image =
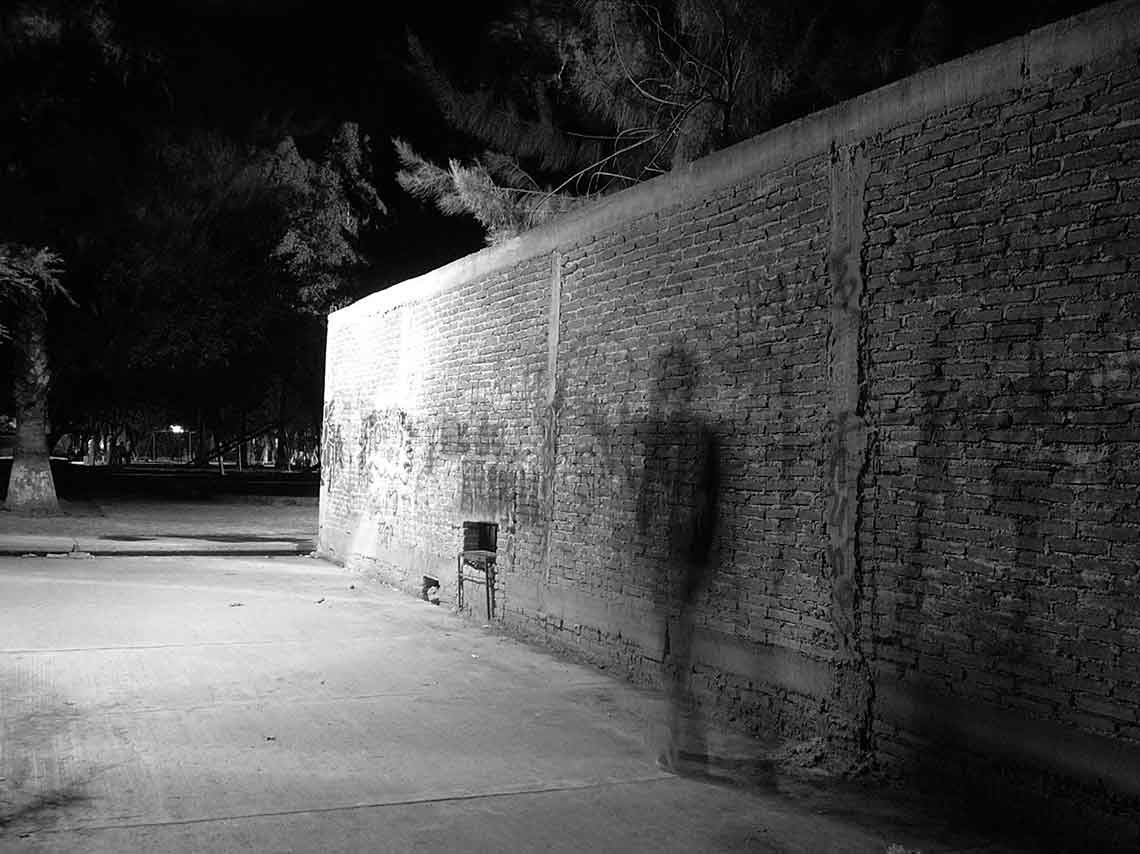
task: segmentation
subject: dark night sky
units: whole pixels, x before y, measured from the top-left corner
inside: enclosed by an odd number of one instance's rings
[[[442,4],[401,4],[404,13],[394,16],[377,3],[372,14],[361,13],[361,4],[332,0],[279,0],[212,2],[208,0],[109,0],[123,42],[158,59],[126,84],[99,82],[91,70],[101,65],[80,51],[20,61],[20,79],[0,79],[0,122],[21,116],[26,93],[46,92],[47,116],[31,133],[0,136],[0,175],[8,163],[28,164],[14,183],[26,200],[9,193],[0,206],[0,231],[4,239],[64,247],[69,288],[78,305],[58,304],[52,312],[55,399],[62,402],[58,420],[94,418],[111,406],[133,406],[137,398],[170,408],[174,419],[193,416],[192,389],[217,398],[221,409],[229,399],[212,372],[232,359],[246,367],[268,361],[235,344],[210,362],[187,343],[185,358],[170,365],[142,352],[154,342],[169,343],[162,330],[180,324],[185,306],[163,309],[163,293],[137,298],[132,287],[102,287],[109,246],[130,214],[120,202],[146,180],[148,144],[154,133],[217,129],[241,138],[263,123],[273,129],[273,142],[286,132],[296,135],[304,154],[304,134],[320,142],[344,120],[357,121],[372,138],[375,183],[389,211],[364,247],[374,262],[372,274],[352,289],[357,297],[431,269],[483,246],[482,230],[472,221],[443,216],[397,188],[391,136],[414,138],[426,154],[437,157],[476,151],[446,129],[406,69],[406,31],[423,31],[440,52],[460,54],[461,39],[491,7],[457,17]],[[294,409],[320,409],[320,363],[316,327],[300,318],[301,333],[257,327],[258,333],[300,343],[272,369],[291,378]],[[262,402],[247,391],[270,383],[235,372],[234,382],[255,409]],[[10,374],[12,348],[0,346],[0,377]],[[226,341],[244,342],[234,318],[226,327]],[[208,294],[184,296],[189,305],[212,305]],[[6,381],[0,394],[0,415],[9,411]],[[305,377],[290,372],[289,361],[307,364]],[[43,0],[48,8],[69,5],[72,0]],[[17,154],[6,158],[5,143]],[[122,300],[132,309],[118,312]]]
[[[416,140],[419,147],[435,157],[471,152],[471,143],[448,133],[425,93],[406,69],[406,33],[411,29],[442,55],[463,56],[469,33],[479,28],[502,3],[461,4],[413,3],[369,5],[338,0],[228,0],[176,0],[170,3],[144,5],[132,13],[132,23],[153,33],[165,50],[176,121],[245,130],[255,116],[264,116],[269,122],[288,119],[301,131],[327,128],[343,120],[357,121],[372,139],[376,183],[390,212],[369,248],[377,260],[377,283],[390,283],[424,271],[482,246],[482,233],[475,223],[442,216],[397,188],[390,138],[399,134]]]

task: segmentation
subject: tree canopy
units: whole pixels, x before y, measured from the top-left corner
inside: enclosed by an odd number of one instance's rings
[[[47,302],[54,296],[68,296],[61,282],[63,262],[59,255],[46,247],[38,248],[0,242],[0,337],[0,341],[7,341],[12,339],[11,329],[4,322],[8,315],[29,311],[43,311]]]
[[[53,433],[84,433],[187,421],[225,432],[243,429],[237,422],[274,423],[288,417],[296,426],[316,428],[320,406],[322,316],[353,295],[352,285],[369,263],[363,244],[386,210],[374,185],[369,140],[357,123],[330,115],[300,123],[272,104],[236,119],[231,105],[205,114],[185,97],[187,90],[169,60],[181,49],[169,33],[160,38],[115,2],[62,3],[40,2],[0,15],[0,59],[7,133],[0,142],[7,168],[0,171],[0,236],[50,245],[66,258],[75,307],[61,307],[52,316],[51,348],[58,354],[51,422]]]
[[[575,206],[577,200],[612,192],[671,170],[772,127],[1091,4],[1061,0],[1017,0],[997,10],[964,0],[858,0],[843,4],[825,0],[530,0],[513,4],[486,27],[471,60],[448,65],[412,35],[409,50],[422,83],[449,124],[485,150],[465,158],[453,156],[445,168],[419,153],[416,140],[397,139],[401,186],[418,197],[434,201],[443,213],[473,215],[484,227],[489,242],[497,242]]]
[[[77,377],[77,387],[99,388],[100,407],[78,388],[68,399],[83,405],[67,421],[97,414],[112,422],[150,402],[189,410],[168,416],[188,420],[203,410],[214,419],[224,410],[259,409],[264,393],[295,378],[294,351],[322,315],[344,298],[340,287],[365,261],[354,241],[361,229],[384,209],[367,178],[367,149],[356,127],[347,123],[336,130],[319,159],[304,158],[291,136],[272,146],[238,142],[215,131],[194,131],[185,136],[157,135],[146,148],[114,224],[114,244],[106,248],[97,286],[88,288],[85,310],[68,319],[72,331],[90,326],[90,339],[72,338],[76,346],[92,351],[85,363],[96,376]],[[320,360],[307,346],[305,356]]]

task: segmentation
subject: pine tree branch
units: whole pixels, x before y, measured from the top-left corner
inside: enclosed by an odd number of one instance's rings
[[[595,159],[601,154],[601,146],[587,141],[577,142],[558,129],[551,120],[536,122],[523,119],[514,103],[497,101],[489,91],[471,93],[461,92],[446,77],[417,38],[409,33],[409,49],[420,73],[447,119],[455,126],[478,138],[494,149],[508,151],[520,157],[535,158],[543,169],[560,170],[581,162]]]
[[[618,39],[615,25],[611,19],[610,25],[614,46],[614,52],[629,83],[644,97],[651,102],[670,107],[678,108],[683,107],[683,103],[661,98],[649,92],[636,80],[624,58]]]
[[[634,5],[641,11],[655,28],[659,36],[663,35],[680,51],[682,56],[686,56],[691,63],[715,75],[719,75],[720,71],[711,65],[689,48],[663,25],[658,9],[651,9],[646,3],[639,2]],[[661,53],[667,57],[668,52],[661,45]],[[650,16],[651,10],[654,14]]]
[[[605,163],[611,161],[624,154],[634,150],[661,136],[661,132],[656,132],[649,136],[622,148],[571,175],[549,192],[551,196],[561,191],[581,177]],[[635,179],[628,179],[635,182]]]

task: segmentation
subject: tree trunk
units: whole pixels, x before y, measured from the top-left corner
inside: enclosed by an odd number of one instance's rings
[[[237,464],[239,472],[249,468],[248,452],[247,423],[247,416],[243,409],[240,422],[240,442],[238,448],[238,453]]]
[[[207,433],[205,427],[204,413],[200,407],[197,414],[198,428],[198,447],[193,461],[195,465],[208,465],[209,461],[209,446]]]
[[[287,395],[287,381],[282,380],[279,397],[278,416],[276,439],[275,470],[287,470],[289,466],[289,459],[286,426],[285,422]]]
[[[46,336],[47,328],[46,316],[36,307],[27,307],[18,313],[15,332],[17,370],[14,383],[13,396],[17,414],[17,433],[5,507],[16,512],[44,515],[58,514],[60,510],[51,471],[47,432],[47,398],[50,381]]]

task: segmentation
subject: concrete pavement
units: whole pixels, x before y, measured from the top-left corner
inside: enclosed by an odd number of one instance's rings
[[[28,517],[0,511],[0,555],[167,555],[286,555],[307,554],[315,548],[317,521],[316,500],[296,499],[253,500],[231,497],[205,501],[188,501],[128,498],[120,497],[104,501],[61,501],[63,515],[51,517]]]
[[[1010,850],[971,836],[955,824],[799,778],[775,773],[755,787],[676,777],[655,766],[663,715],[659,699],[594,669],[562,660],[328,564],[306,558],[116,557],[82,560],[0,559],[0,852],[440,852],[444,851],[661,852],[886,852],[892,843],[925,852]]]

